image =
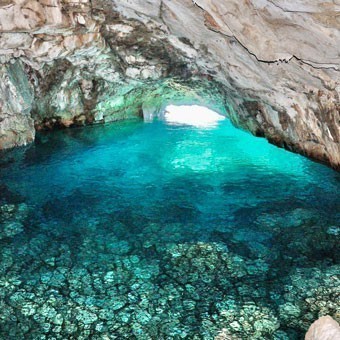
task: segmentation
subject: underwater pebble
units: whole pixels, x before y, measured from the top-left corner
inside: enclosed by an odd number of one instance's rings
[[[332,226],[327,229],[327,233],[330,235],[339,236],[340,234],[340,227]]]
[[[296,317],[296,318],[300,316],[301,311],[299,307],[291,303],[287,303],[285,304],[280,306],[279,308],[280,314],[285,316],[286,317]]]
[[[13,237],[22,232],[23,232],[24,228],[22,224],[22,223],[14,221],[12,222],[6,222],[1,225],[0,223],[0,240],[3,238],[9,237]]]
[[[232,329],[238,332],[241,330],[241,326],[237,321],[233,321],[230,325]]]
[[[97,321],[98,318],[96,314],[89,312],[85,310],[79,310],[79,308],[76,317],[77,320],[80,321],[86,325],[91,324],[96,321]]]

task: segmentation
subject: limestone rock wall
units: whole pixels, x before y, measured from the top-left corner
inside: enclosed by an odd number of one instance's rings
[[[10,65],[20,64],[29,82],[26,93],[33,91],[35,100],[31,101],[27,95],[23,97],[22,86],[18,93],[23,107],[14,109],[16,97],[6,97],[7,84],[2,86],[1,99],[0,144],[1,148],[28,143],[34,137],[33,119],[37,128],[78,125],[115,120],[140,115],[143,110],[143,100],[151,93],[155,101],[159,93],[154,89],[169,81],[183,90],[183,83],[194,79],[222,85],[224,93],[212,98],[207,90],[206,100],[216,106],[219,99],[233,122],[257,135],[264,136],[274,143],[339,168],[340,164],[340,43],[339,2],[267,0],[238,1],[234,0],[134,0],[77,0],[32,0],[24,2],[20,0],[3,0],[0,4],[0,47],[1,75],[8,78]],[[200,88],[196,93],[197,100],[204,100]],[[148,111],[154,106],[147,103]],[[177,90],[175,85],[169,96]],[[186,97],[185,90],[181,100]]]
[[[30,115],[33,99],[33,89],[28,80],[22,64],[20,61],[15,61],[17,62],[0,65],[0,149],[8,148],[13,146],[25,144],[34,140],[35,133],[33,120]]]

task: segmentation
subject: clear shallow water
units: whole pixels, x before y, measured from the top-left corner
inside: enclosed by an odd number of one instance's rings
[[[0,179],[0,223],[0,338],[9,339],[183,339],[300,339],[313,320],[324,314],[339,315],[340,272],[339,259],[340,214],[339,197],[340,175],[330,169],[278,148],[235,128],[226,120],[209,129],[169,125],[159,122],[148,124],[137,122],[67,130],[39,136],[36,144],[30,148],[12,151],[1,156]]]

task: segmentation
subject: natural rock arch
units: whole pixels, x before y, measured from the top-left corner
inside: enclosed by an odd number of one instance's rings
[[[339,168],[340,160],[339,91],[340,87],[339,60],[340,33],[337,22],[338,5],[331,3],[300,1],[291,5],[282,0],[252,1],[183,0],[119,1],[50,2],[30,1],[23,6],[18,0],[14,0],[0,7],[1,48],[0,52],[2,85],[0,91],[1,104],[0,147],[6,148],[31,142],[34,137],[34,126],[75,125],[104,121],[99,107],[106,107],[108,93],[111,98],[112,120],[124,118],[130,113],[123,113],[121,99],[129,103],[128,94],[142,93],[146,87],[150,90],[159,82],[177,77],[180,83],[194,78],[217,82],[227,95],[233,121],[257,135],[264,136],[274,143]]]

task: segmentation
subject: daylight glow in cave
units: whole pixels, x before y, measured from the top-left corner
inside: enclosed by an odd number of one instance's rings
[[[225,117],[205,107],[196,105],[182,105],[178,106],[174,105],[168,105],[165,110],[164,115],[166,122],[174,124],[181,124],[194,126],[199,127],[212,127],[217,125],[219,121],[224,120]]]

